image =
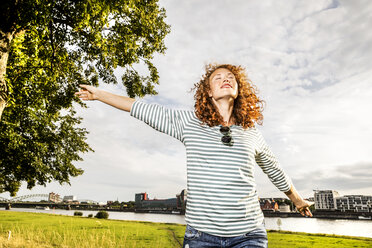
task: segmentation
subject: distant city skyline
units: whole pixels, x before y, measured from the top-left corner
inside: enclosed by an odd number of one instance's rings
[[[263,1],[221,1],[162,1],[158,3],[167,10],[167,23],[171,25],[171,32],[166,38],[165,43],[168,48],[165,55],[155,55],[153,62],[159,71],[160,83],[156,88],[158,96],[145,96],[142,101],[159,104],[173,109],[194,109],[193,92],[188,92],[204,73],[204,64],[211,62],[239,64],[244,66],[249,77],[259,90],[259,96],[266,101],[263,126],[258,126],[267,142],[300,193],[305,198],[312,195],[314,189],[334,189],[344,195],[353,194],[371,195],[372,189],[372,138],[372,86],[372,39],[369,29],[372,24],[372,3],[368,1]],[[18,195],[55,192],[61,195],[75,195],[79,198],[100,201],[114,200],[131,201],[137,192],[147,192],[151,197],[166,198],[177,194],[187,187],[186,176],[186,156],[183,144],[170,136],[160,133],[125,113],[99,102],[87,102],[89,109],[83,109],[75,105],[77,113],[84,118],[81,126],[90,131],[87,141],[95,151],[82,155],[84,160],[74,164],[85,171],[83,175],[71,179],[71,186],[51,183],[45,187],[37,186],[30,191],[23,185]],[[262,197],[287,197],[275,187],[257,165],[255,171],[258,195]],[[109,85],[101,84],[99,88],[125,96],[125,88],[121,85]],[[9,198],[9,194],[3,193],[1,197]],[[118,70],[116,74],[120,77],[122,71]],[[142,65],[136,67],[143,71]]]
[[[118,199],[108,199],[103,201],[99,201],[94,199],[90,199],[82,197],[81,198],[75,195],[61,195],[57,193],[59,192],[50,192],[46,194],[44,195],[46,195],[50,193],[58,194],[61,198],[70,197],[74,197],[75,200],[80,201],[85,200],[89,200],[97,202],[104,202],[111,201],[115,202],[116,201],[123,202],[134,201],[135,195],[133,197],[133,199],[125,201],[121,201],[117,198]],[[316,190],[313,190],[314,194],[310,196],[302,196],[307,199],[314,198],[314,195],[316,191],[334,191],[338,193],[340,192],[336,189],[320,189]],[[134,194],[142,193],[147,193],[149,199],[165,199],[174,198],[174,196],[170,196],[162,198],[156,197],[157,196],[151,197],[151,192],[137,192]],[[274,198],[279,199],[289,199],[285,196],[277,197],[268,196],[264,197],[257,196],[261,199],[270,199]],[[26,195],[18,195],[14,197],[10,197],[6,198],[6,197],[0,195],[0,201],[1,203],[1,198],[4,198],[10,200],[14,198],[18,198],[24,196],[28,196]],[[372,191],[371,193],[366,195],[364,194],[350,194],[356,196],[358,195],[369,196],[371,196],[372,198]],[[338,196],[350,196],[347,194],[338,194]],[[39,195],[36,193],[32,193],[28,195]],[[31,202],[33,198],[30,198]],[[179,194],[180,192],[176,193]],[[43,198],[41,197],[40,197],[38,198]]]

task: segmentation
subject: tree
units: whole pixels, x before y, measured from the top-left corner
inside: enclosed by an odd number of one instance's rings
[[[101,210],[95,215],[95,218],[104,219],[108,219],[109,215],[107,211]]]
[[[165,10],[159,7],[156,0],[14,0],[6,0],[2,5],[0,29],[0,192],[10,192],[13,197],[19,189],[22,181],[27,182],[27,188],[32,189],[36,184],[43,185],[55,180],[61,183],[69,183],[69,177],[81,175],[83,170],[76,168],[72,163],[81,159],[79,153],[93,151],[85,141],[87,132],[84,128],[78,128],[82,118],[77,117],[72,103],[77,102],[82,106],[86,105],[74,96],[79,84],[98,85],[98,81],[115,84],[119,82],[116,75],[122,70],[121,80],[126,88],[128,96],[133,97],[157,93],[154,87],[158,82],[158,73],[151,61],[155,53],[164,53],[166,48],[163,40],[170,30],[170,26],[165,23]],[[148,71],[147,75],[142,75],[133,67],[137,64],[147,65]]]

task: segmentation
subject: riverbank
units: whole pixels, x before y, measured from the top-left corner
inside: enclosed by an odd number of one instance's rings
[[[368,212],[346,212],[317,210],[312,212],[313,216],[313,218],[326,219],[338,219],[357,220],[372,220],[372,213]],[[264,216],[267,217],[294,218],[304,218],[297,212],[281,212],[267,211],[263,211]]]
[[[0,211],[0,248],[27,247],[120,247],[156,247],[163,248],[182,247],[183,238],[185,230],[185,225],[177,224],[144,222],[136,221],[104,220],[82,217],[59,216],[48,214]],[[270,247],[337,247],[372,247],[372,238],[365,238],[342,236],[286,232],[268,231],[268,235]]]
[[[170,210],[141,209],[129,209],[109,208],[105,206],[94,205],[88,204],[80,204],[54,203],[42,202],[25,203],[20,202],[16,203],[12,203],[12,208],[27,208],[34,209],[37,207],[47,207],[51,209],[64,209],[80,211],[96,211],[103,210],[113,212],[122,212],[145,213],[170,214],[179,214],[184,215],[184,211],[176,210],[178,211]],[[338,219],[355,220],[368,220],[372,221],[372,212],[345,212],[335,211],[317,210],[312,212],[314,218],[334,220]],[[295,218],[304,218],[297,212],[277,212],[265,210],[264,209],[263,213],[265,217]],[[0,209],[3,208],[5,209],[8,203],[0,202]]]

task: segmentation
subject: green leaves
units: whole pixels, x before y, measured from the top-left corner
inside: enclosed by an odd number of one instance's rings
[[[81,120],[73,110],[72,103],[76,100],[80,105],[86,106],[73,95],[79,84],[99,85],[97,82],[118,83],[115,73],[123,71],[122,82],[126,87],[128,96],[133,97],[137,96],[142,97],[148,94],[157,94],[155,87],[159,79],[156,67],[151,63],[154,53],[164,53],[166,49],[163,40],[170,30],[170,26],[165,23],[165,10],[159,7],[156,0],[141,1],[137,0],[85,0],[79,1],[61,0],[51,1],[41,0],[35,1],[26,0],[15,2],[7,2],[6,6],[9,11],[1,14],[6,21],[0,27],[2,32],[14,31],[16,35],[11,44],[7,66],[6,81],[8,92],[8,104],[3,113],[0,123],[0,192],[8,191],[13,195],[17,192],[22,181],[27,182],[27,187],[31,188],[37,184],[43,185],[54,180],[63,183],[69,183],[70,177],[81,175],[84,170],[74,167],[73,162],[81,160],[80,154],[92,150],[86,142],[87,131],[79,126]],[[147,64],[148,76],[140,75],[133,67],[139,63]]]
[[[156,69],[150,61],[145,61],[146,64],[150,72],[150,76],[140,76],[137,71],[136,72],[133,68],[131,69],[127,69],[123,76],[122,77],[122,82],[123,80],[125,87],[126,85],[127,94],[128,96],[134,98],[132,97],[138,96],[142,97],[148,94],[152,94],[153,95],[157,94],[157,92],[154,88],[154,84],[158,84],[158,80],[159,78],[158,73]]]

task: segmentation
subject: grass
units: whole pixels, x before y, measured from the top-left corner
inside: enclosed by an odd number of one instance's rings
[[[38,213],[26,213],[20,212],[0,211],[0,248],[27,247],[80,247],[138,247],[165,248],[182,247],[183,238],[185,230],[185,225],[166,223],[159,223],[132,221],[112,220],[106,220],[81,217],[76,217]],[[372,239],[368,238],[363,238],[342,236],[300,233],[268,231],[269,247],[319,247],[323,248],[342,247],[372,247]],[[10,238],[8,232],[11,231]]]
[[[282,248],[294,247],[299,248],[336,248],[367,247],[372,248],[372,238],[355,237],[347,236],[334,235],[324,234],[313,234],[297,232],[275,231],[269,230],[268,233],[269,247]]]

